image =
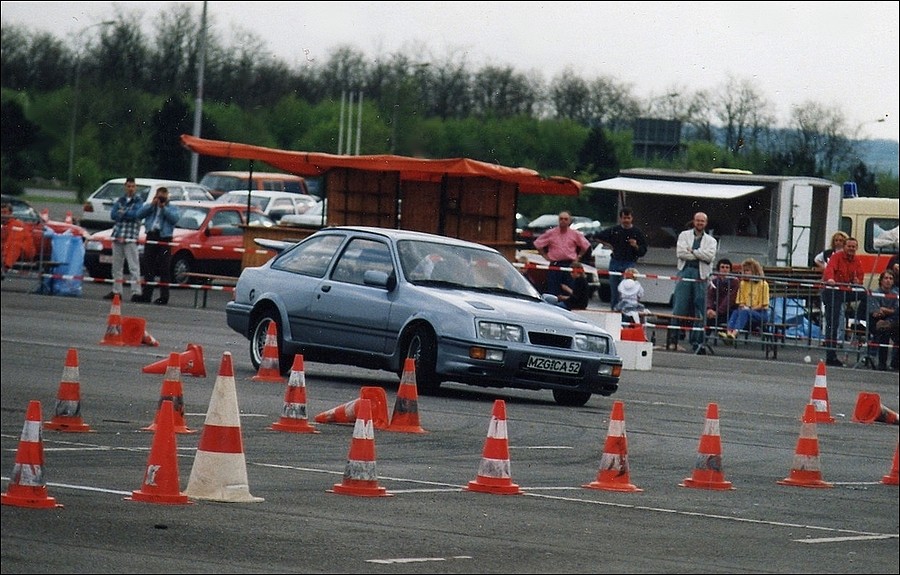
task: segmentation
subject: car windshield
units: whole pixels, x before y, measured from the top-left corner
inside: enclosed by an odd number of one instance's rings
[[[433,285],[499,292],[530,297],[539,297],[538,293],[517,269],[499,253],[470,247],[416,240],[400,240],[397,245],[403,273],[407,280],[417,285]]]
[[[125,195],[125,183],[108,182],[99,190],[94,194],[93,199],[108,200],[115,200]],[[146,198],[151,186],[138,184],[136,188],[136,195],[143,199]]]
[[[217,201],[220,203],[229,203],[246,205],[247,199],[247,193],[242,191],[234,191],[223,194]],[[266,197],[261,197],[257,195],[251,194],[251,204],[264,211],[270,202],[270,198]]]
[[[175,227],[191,230],[198,230],[206,219],[209,209],[201,207],[190,207],[180,207],[181,212],[180,217]]]

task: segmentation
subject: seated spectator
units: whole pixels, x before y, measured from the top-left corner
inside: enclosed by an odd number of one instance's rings
[[[582,262],[575,261],[571,265],[570,277],[560,285],[560,292],[558,296],[559,301],[558,306],[571,310],[582,310],[587,308],[590,295],[590,286],[585,275]]]
[[[734,340],[740,331],[752,329],[753,325],[761,325],[767,317],[769,306],[769,284],[764,278],[764,272],[760,263],[751,257],[742,262],[743,277],[741,278],[736,301],[736,307],[729,316],[727,327],[727,331],[720,335],[727,339]]]
[[[707,325],[712,326],[725,325],[731,312],[736,309],[736,301],[740,280],[732,274],[732,262],[725,257],[717,261],[716,270],[710,277],[707,288],[707,307],[706,311]]]
[[[898,313],[900,313],[900,300],[898,300],[898,292],[893,273],[885,269],[880,275],[878,289],[873,291],[868,298],[867,310],[868,348],[868,357],[873,358],[877,355],[878,360],[877,369],[886,372],[888,355],[891,339],[897,344],[898,338]],[[896,349],[893,356],[892,367],[896,367]]]
[[[637,281],[636,276],[638,272],[636,268],[631,267],[626,269],[623,273],[623,278],[618,287],[619,300],[616,305],[616,311],[620,311],[622,315],[627,317],[635,324],[641,323],[640,314],[646,311],[646,307],[640,301],[644,295],[644,291],[642,285]]]

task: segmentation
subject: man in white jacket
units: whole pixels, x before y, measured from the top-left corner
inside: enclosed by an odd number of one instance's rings
[[[689,339],[695,353],[705,354],[703,319],[706,307],[706,283],[711,271],[717,252],[717,241],[709,234],[705,232],[708,220],[707,214],[698,211],[693,217],[692,227],[680,233],[676,242],[677,274],[679,279],[673,294],[673,315],[698,317]]]

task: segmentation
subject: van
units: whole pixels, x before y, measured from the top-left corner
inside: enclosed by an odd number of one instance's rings
[[[284,173],[260,172],[254,171],[252,175],[253,181],[252,190],[284,191],[303,194],[310,194],[305,178],[297,175]],[[213,171],[205,174],[200,180],[200,184],[209,188],[216,199],[227,191],[251,189],[250,183],[251,171]]]
[[[877,289],[878,276],[885,268],[892,255],[898,253],[897,233],[900,222],[900,202],[895,198],[849,197],[843,199],[841,207],[840,230],[857,239],[860,244],[856,255],[861,261],[866,275],[864,285],[870,289]]]

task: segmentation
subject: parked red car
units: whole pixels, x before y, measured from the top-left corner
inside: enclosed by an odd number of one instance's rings
[[[0,240],[2,244],[4,269],[10,268],[17,261],[33,262],[42,259],[46,262],[52,258],[52,239],[49,234],[44,236],[47,229],[60,234],[69,231],[78,236],[85,237],[89,234],[86,229],[76,224],[50,220],[45,221],[28,201],[4,194],[0,198],[0,211],[2,211],[2,225],[0,225]]]
[[[180,219],[176,224],[173,237],[172,258],[172,282],[177,283],[189,283],[188,273],[204,273],[237,276],[241,270],[244,226],[247,222],[247,205],[223,204],[212,201],[181,201],[171,203],[180,209]],[[85,245],[85,269],[91,277],[111,278],[112,247],[111,228],[89,235]],[[277,224],[253,205],[250,212],[249,225],[269,227]],[[143,228],[139,238],[141,253],[145,237]]]

